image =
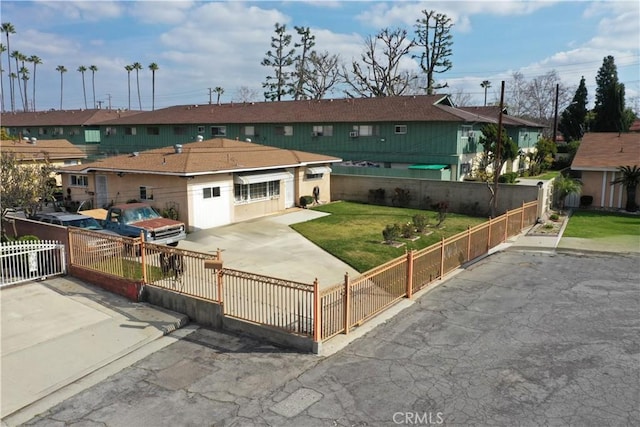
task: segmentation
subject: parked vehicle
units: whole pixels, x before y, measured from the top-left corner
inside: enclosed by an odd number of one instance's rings
[[[132,237],[140,237],[142,232],[146,242],[176,246],[179,241],[186,238],[186,227],[183,222],[163,217],[154,209],[150,205],[143,203],[129,203],[112,206],[108,209],[103,225],[105,229],[115,232],[123,236]]]
[[[37,213],[32,219],[42,222],[64,226],[70,226],[93,230],[102,230],[103,228],[97,220],[89,216],[64,212],[53,212],[49,213]]]

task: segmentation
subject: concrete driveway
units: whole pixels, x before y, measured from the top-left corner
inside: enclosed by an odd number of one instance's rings
[[[244,337],[201,328],[108,379],[51,409],[26,424],[32,426],[71,425],[143,426],[208,425],[258,426],[385,426],[403,425],[496,426],[581,426],[640,425],[640,273],[637,255],[591,253],[524,251],[512,248],[481,260],[412,302],[409,307],[329,358],[295,353]]]
[[[209,253],[213,253],[220,247],[225,267],[304,283],[311,283],[318,278],[321,288],[344,282],[345,272],[354,277],[359,274],[356,270],[317,246],[291,229],[289,225],[318,218],[329,214],[317,211],[302,209],[294,209],[287,212],[244,222],[190,233],[187,238],[179,243],[180,248]]]

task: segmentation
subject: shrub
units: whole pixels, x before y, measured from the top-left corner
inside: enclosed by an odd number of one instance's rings
[[[518,172],[508,172],[498,177],[498,181],[501,183],[509,183],[511,184],[516,182],[518,176]]]
[[[428,221],[426,216],[422,214],[417,214],[412,217],[413,224],[417,232],[422,232],[425,230]]]
[[[449,206],[449,203],[446,201],[440,201],[432,206],[434,210],[438,212],[437,216],[438,220],[436,227],[440,227],[446,218]]]
[[[393,206],[406,207],[408,206],[411,200],[411,196],[408,189],[404,189],[397,187],[394,191],[395,194],[392,198],[392,202]]]
[[[17,238],[18,241],[38,241],[41,239],[37,236],[33,235],[24,235]]]
[[[385,189],[381,188],[377,188],[379,189],[370,189],[369,192],[368,199],[369,203],[373,204],[377,204],[384,205],[385,201]]]
[[[309,205],[312,205],[314,201],[314,200],[313,196],[307,195],[305,196],[301,196],[299,201],[301,207],[305,208]]]
[[[171,206],[173,207],[168,207],[162,210],[160,213],[162,217],[171,219],[175,220],[179,220],[179,215],[178,211],[175,207]]]
[[[387,225],[383,231],[382,230],[383,237],[386,242],[394,241],[395,240],[400,236],[401,230],[399,225],[398,224],[395,224],[391,225]]]
[[[402,237],[407,238],[411,238],[414,236],[415,232],[415,228],[412,223],[407,223],[402,225],[401,229]]]
[[[549,216],[550,221],[551,220],[554,221],[558,221],[559,219],[559,215],[556,213],[554,213]]]

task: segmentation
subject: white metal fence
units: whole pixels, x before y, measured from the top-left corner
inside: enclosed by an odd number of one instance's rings
[[[43,279],[49,276],[66,274],[66,265],[64,245],[56,241],[17,241],[13,242],[5,242],[0,245],[0,287],[16,284],[33,280]]]

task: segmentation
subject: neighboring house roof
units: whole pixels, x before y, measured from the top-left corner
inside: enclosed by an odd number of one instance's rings
[[[317,124],[345,122],[362,123],[382,122],[443,121],[466,121],[466,113],[453,107],[448,97],[443,95],[420,95],[416,96],[403,96],[292,101],[215,104],[176,106],[157,110],[130,117],[126,117],[102,123],[104,125],[150,125],[173,124],[247,124],[274,123],[278,124],[311,123]]]
[[[630,132],[640,132],[640,119],[635,119],[631,125],[629,129]]]
[[[58,172],[65,172],[86,173],[92,171],[102,171],[144,173],[185,176],[202,175],[216,173],[271,169],[329,163],[342,161],[342,159],[330,156],[294,150],[290,150],[234,140],[219,138],[183,144],[180,151],[174,147],[167,147],[140,152],[136,154],[110,157],[86,164],[67,167]]]
[[[1,121],[3,127],[27,127],[50,126],[83,126],[96,125],[101,122],[109,120],[137,115],[142,111],[126,111],[102,109],[87,109],[85,110],[59,110],[35,112],[1,113]]]
[[[0,152],[13,152],[25,160],[44,160],[46,152],[48,156],[49,160],[74,160],[87,158],[87,156],[80,148],[65,139],[47,140],[36,140],[35,144],[30,140],[0,140]]]
[[[571,168],[575,170],[616,170],[621,166],[632,166],[640,164],[640,139],[636,133],[585,133],[580,143],[579,147],[572,163]]]
[[[492,118],[497,125],[500,110],[499,106],[475,106],[471,107],[457,107],[461,110],[478,116]],[[503,125],[522,126],[544,128],[545,125],[514,116],[509,115],[505,107],[503,110]]]

